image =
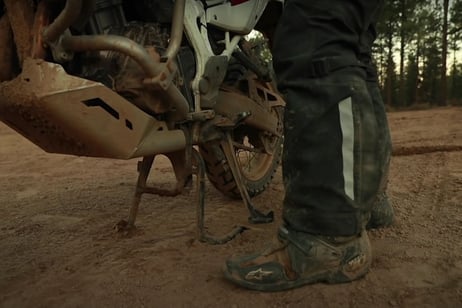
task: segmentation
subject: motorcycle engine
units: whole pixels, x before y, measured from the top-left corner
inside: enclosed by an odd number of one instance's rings
[[[149,10],[154,8],[162,2],[168,2],[173,9],[173,3],[169,1],[139,1],[135,10],[133,5],[129,6],[124,4],[123,0],[97,0],[95,13],[88,22],[86,29],[87,34],[98,34],[115,35],[127,37],[150,50],[154,49],[156,53],[162,56],[165,52],[168,45],[170,28],[166,15],[171,14],[171,9],[164,7],[163,13],[149,15]],[[169,110],[169,106],[160,100],[158,92],[147,89],[142,82],[146,76],[140,66],[134,61],[125,55],[117,52],[106,51],[84,53],[74,67],[80,71],[79,75],[84,78],[103,83],[149,114],[158,117]],[[191,103],[192,95],[188,85],[190,80],[194,79],[195,69],[195,59],[192,50],[188,47],[182,47],[177,57],[178,73],[174,82]],[[144,14],[139,14],[140,9]]]

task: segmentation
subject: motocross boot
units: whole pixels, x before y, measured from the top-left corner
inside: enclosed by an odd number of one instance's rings
[[[369,240],[366,231],[362,232],[358,235],[346,237],[335,237],[315,236],[281,227],[277,239],[271,246],[260,252],[244,256],[231,257],[226,263],[223,270],[226,278],[237,285],[250,289],[262,291],[280,291],[318,282],[333,283],[340,283],[349,282],[363,277],[369,270],[372,258]]]

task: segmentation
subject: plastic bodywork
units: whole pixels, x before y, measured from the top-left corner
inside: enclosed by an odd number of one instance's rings
[[[207,8],[207,22],[219,28],[245,35],[252,31],[263,13],[269,1],[267,0],[253,0],[251,1],[247,1],[237,5],[232,5],[231,2],[227,2]]]

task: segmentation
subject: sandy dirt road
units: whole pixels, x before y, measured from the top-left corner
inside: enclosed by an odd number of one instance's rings
[[[47,154],[4,125],[0,125],[0,275],[0,307],[324,307],[462,307],[462,108],[445,108],[433,110],[389,113],[394,146],[389,187],[389,194],[396,211],[396,224],[389,229],[370,232],[375,257],[370,272],[364,279],[343,285],[314,285],[287,292],[265,293],[244,290],[229,284],[222,278],[221,267],[226,257],[235,252],[244,252],[263,245],[274,235],[278,226],[283,190],[280,171],[267,191],[254,200],[260,209],[274,209],[277,218],[274,224],[254,226],[231,242],[220,246],[211,246],[195,240],[195,204],[193,191],[175,198],[144,196],[138,219],[138,231],[131,237],[122,236],[113,230],[114,224],[127,215],[136,180],[136,161],[119,161]],[[247,224],[247,215],[241,202],[227,199],[208,184],[208,223],[211,232],[222,233],[237,224]],[[155,164],[153,182],[164,183],[173,180],[171,169],[164,159]]]

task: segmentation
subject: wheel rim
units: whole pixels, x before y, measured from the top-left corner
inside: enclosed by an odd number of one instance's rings
[[[274,136],[261,137],[264,138],[271,138],[264,141],[269,143],[273,154],[266,153],[262,147],[263,146],[257,146],[252,142],[252,138],[245,134],[241,142],[235,142],[235,151],[238,163],[242,172],[243,177],[248,181],[257,181],[266,176],[267,172],[272,168],[274,161],[273,156],[281,145],[280,136]],[[282,134],[282,125],[281,112],[275,108],[271,111],[276,114],[280,120],[277,129],[280,134]]]

